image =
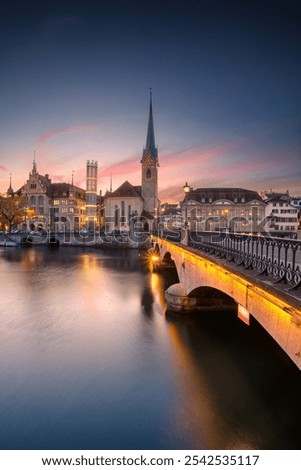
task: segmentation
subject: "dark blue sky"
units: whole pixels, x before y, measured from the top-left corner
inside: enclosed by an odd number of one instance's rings
[[[146,136],[148,105],[148,88],[153,87],[154,123],[160,161],[160,186],[162,199],[180,198],[182,185],[187,180],[194,186],[238,186],[260,190],[272,188],[300,194],[301,158],[300,152],[301,56],[301,4],[299,0],[267,1],[205,0],[180,2],[162,1],[13,1],[1,1],[0,38],[0,102],[1,106],[0,191],[6,191],[9,171],[13,174],[13,185],[17,187],[23,183],[32,165],[33,151],[36,150],[38,167],[41,173],[49,173],[54,181],[69,180],[73,169],[78,183],[84,187],[85,159],[96,159],[99,163],[99,190],[108,188],[110,172],[115,187],[125,179],[139,185],[140,177],[139,163]]]

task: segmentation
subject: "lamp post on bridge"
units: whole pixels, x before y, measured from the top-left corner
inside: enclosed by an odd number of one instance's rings
[[[188,194],[191,190],[191,188],[187,182],[184,184],[183,189],[185,195],[185,199],[184,198],[185,204],[185,212],[184,231],[182,241],[184,245],[189,245],[189,230],[188,225],[189,227],[188,220],[188,200],[187,196]]]

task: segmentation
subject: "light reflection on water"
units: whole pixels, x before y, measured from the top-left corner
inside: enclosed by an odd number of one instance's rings
[[[135,251],[111,251],[71,249],[37,249],[3,250],[0,255],[1,289],[0,368],[0,448],[5,449],[169,449],[186,448],[213,449],[300,448],[298,415],[301,386],[299,373],[259,327],[248,328],[228,312],[213,318],[209,316],[180,318],[165,316],[164,284],[161,277],[146,270],[141,256]]]

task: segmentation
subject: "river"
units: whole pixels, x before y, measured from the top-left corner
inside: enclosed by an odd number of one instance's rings
[[[254,320],[249,327],[236,318],[235,312],[199,313],[182,317],[167,315],[164,297],[164,280],[159,274],[151,273],[142,252],[136,250],[72,248],[8,248],[0,250],[1,295],[0,352],[0,449],[300,449],[300,411],[301,379],[299,371],[270,337]]]

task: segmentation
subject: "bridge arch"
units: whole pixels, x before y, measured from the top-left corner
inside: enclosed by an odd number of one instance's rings
[[[237,309],[238,305],[236,301],[232,297],[220,290],[214,287],[206,286],[199,286],[188,293],[188,297],[196,298],[196,310],[211,311],[211,310],[216,311],[233,310]]]
[[[248,319],[249,315],[255,318],[283,349],[300,370],[301,368],[301,315],[300,302],[290,295],[274,287],[271,283],[265,282],[257,276],[233,266],[226,262],[210,255],[201,254],[180,244],[157,238],[155,240],[159,246],[161,260],[166,252],[170,253],[175,263],[179,280],[179,295],[177,295],[177,285],[169,287],[166,292],[166,299],[168,303],[168,294],[174,305],[179,304],[182,296],[184,306],[188,304],[188,309],[193,310],[193,293],[199,294],[203,288],[209,288],[209,292],[215,292],[210,289],[216,289],[229,297],[238,304],[238,314]]]

